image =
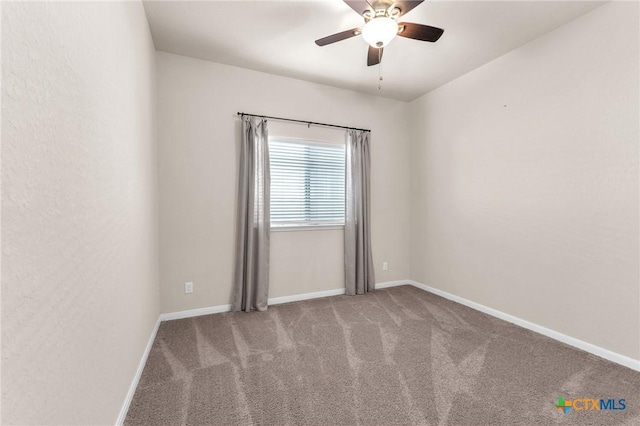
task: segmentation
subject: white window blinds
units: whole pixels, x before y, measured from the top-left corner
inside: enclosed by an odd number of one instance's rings
[[[271,227],[296,226],[311,226],[344,225],[345,209],[345,145],[335,145],[301,141],[276,140],[269,141],[270,167],[271,171]]]

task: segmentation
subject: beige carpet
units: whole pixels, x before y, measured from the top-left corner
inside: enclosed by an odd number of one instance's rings
[[[480,425],[607,424],[640,425],[640,374],[542,336],[409,286],[381,290],[365,296],[339,296],[274,306],[261,313],[224,313],[162,323],[126,419],[126,425],[190,424],[195,425],[344,425],[475,424]],[[559,398],[626,399],[626,410],[570,411],[566,414],[555,407]]]

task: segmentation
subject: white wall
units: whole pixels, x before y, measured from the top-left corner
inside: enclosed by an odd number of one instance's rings
[[[2,422],[2,399],[3,401],[2,392],[2,352],[2,310],[2,287],[1,283],[2,269],[2,236],[0,231],[0,425]],[[0,194],[3,193],[2,184],[2,137],[1,133],[3,109],[1,103],[2,96],[1,91],[3,86],[2,81],[2,77],[0,74]],[[0,2],[0,38],[2,34],[2,2]],[[2,69],[2,56],[1,37],[0,40],[0,73]],[[1,195],[0,196],[0,229],[2,222],[2,204]]]
[[[239,111],[347,125],[372,129],[372,227],[373,251],[378,282],[407,278],[409,273],[409,171],[407,166],[409,151],[407,111],[406,103],[195,59],[158,52],[158,124],[159,146],[161,311],[171,312],[230,303],[233,273],[238,151],[240,131]],[[273,232],[271,236],[270,298],[344,287],[343,238],[342,231]],[[341,131],[270,122],[271,134],[340,141],[344,137]],[[194,281],[194,294],[184,295],[183,286],[186,281]],[[381,271],[382,261],[389,261],[390,270]]]
[[[414,133],[411,149],[411,224],[411,277],[415,280],[630,357],[640,359],[638,146],[639,134],[639,86],[638,3],[610,3],[412,102]]]
[[[155,54],[142,5],[138,2],[6,3],[2,5],[2,321],[2,424],[114,424],[159,313],[156,151],[154,130]]]

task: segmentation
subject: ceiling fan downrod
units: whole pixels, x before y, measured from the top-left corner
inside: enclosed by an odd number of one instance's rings
[[[383,80],[381,68],[381,59],[382,51],[379,47],[378,52],[378,58],[379,74],[378,85],[378,89],[381,90],[381,84]]]

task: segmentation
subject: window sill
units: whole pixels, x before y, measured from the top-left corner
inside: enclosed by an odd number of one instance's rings
[[[312,231],[335,230],[344,230],[344,225],[327,224],[329,225],[291,225],[275,226],[271,226],[270,230],[273,232],[278,232],[301,231]]]

